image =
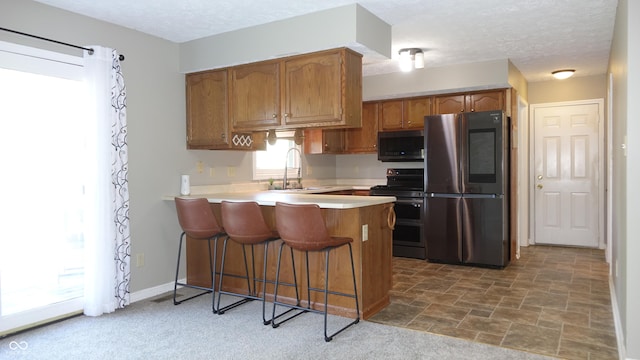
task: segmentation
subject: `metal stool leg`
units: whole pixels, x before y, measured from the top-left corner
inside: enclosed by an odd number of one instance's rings
[[[263,264],[262,287],[262,308],[263,324],[268,326],[271,322],[271,319],[267,320],[265,315],[266,311],[266,296],[267,288],[266,290],[267,278],[267,260],[268,248],[269,242],[267,241],[264,245],[264,255]],[[254,283],[254,290],[255,288],[255,281]],[[255,280],[255,274],[254,277]]]
[[[330,342],[333,338],[333,337],[346,329],[351,326],[358,323],[360,319],[355,274],[355,270],[353,258],[352,247],[350,243],[348,243],[349,250],[350,256],[354,289],[353,297],[355,298],[356,312],[356,319],[351,322],[332,334],[327,336],[327,322],[328,302],[329,286],[328,282],[329,276],[328,277],[329,263],[329,251],[332,249],[326,249],[325,274],[325,284],[324,295],[325,299],[324,318],[324,334],[326,342]],[[350,296],[347,294],[339,294],[337,295]],[[330,293],[337,294],[332,292]]]
[[[290,248],[290,250],[294,282],[293,284],[287,283],[280,284],[279,277],[280,272],[282,251],[285,244],[283,242],[280,246],[277,263],[274,290],[274,294],[272,316],[271,324],[273,328],[277,328],[281,324],[302,314],[310,310],[300,307],[300,298],[298,290],[297,279],[293,249]],[[296,298],[296,304],[293,305],[277,302],[278,289],[280,285],[294,286]],[[275,316],[277,304],[285,307],[289,307],[289,309]],[[276,322],[277,319],[295,310],[302,310],[290,316],[279,322]]]
[[[217,250],[217,245],[218,237],[220,236],[216,235],[214,239],[213,255],[213,259],[212,261],[210,256],[210,265],[212,281],[211,283],[212,293],[212,311],[215,315],[217,312],[215,304],[215,292],[216,272]],[[211,244],[209,240],[209,254],[211,257]]]
[[[214,288],[213,283],[214,283],[215,275],[213,272],[214,265],[211,259],[211,238],[207,239],[209,248],[209,258],[210,268],[212,272],[212,284],[211,288],[204,287],[185,283],[178,282],[181,253],[183,241],[187,233],[183,232],[180,237],[179,243],[178,256],[176,268],[176,273],[174,285],[173,297],[173,301],[174,305],[178,305],[185,301],[189,300],[202,295],[214,292]],[[178,286],[187,287],[201,290],[205,290],[204,291],[195,295],[186,298],[179,301],[176,300],[177,296],[177,290]],[[215,236],[214,240],[217,244],[217,236]]]
[[[217,309],[218,315],[222,315],[226,311],[233,308],[250,301],[257,299],[252,293],[251,288],[246,253],[245,246],[241,244],[243,253],[245,272],[245,276],[237,275],[229,275],[227,276],[245,278],[247,282],[247,295],[242,295],[222,290],[223,281],[225,274],[224,269],[226,257],[227,244],[230,238],[231,237],[227,236],[224,243],[219,278]],[[243,299],[235,302],[220,309],[221,294],[224,294],[243,297]],[[255,260],[252,256],[252,263],[255,268]]]

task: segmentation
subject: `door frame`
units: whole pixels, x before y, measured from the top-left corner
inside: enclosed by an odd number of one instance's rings
[[[530,245],[530,231],[529,212],[530,204],[528,196],[529,182],[529,170],[527,165],[529,162],[529,133],[528,129],[529,119],[529,103],[524,99],[519,94],[517,98],[518,114],[517,134],[515,134],[513,142],[518,151],[517,188],[517,202],[518,206],[517,227],[518,231],[517,234],[518,240],[517,245],[516,258],[520,259],[520,247]]]
[[[534,152],[536,136],[534,131],[535,127],[535,111],[542,108],[583,105],[589,105],[594,104],[598,105],[598,152],[599,154],[597,195],[599,204],[598,209],[598,249],[605,249],[605,221],[607,210],[605,199],[606,167],[607,160],[605,150],[605,126],[606,120],[604,114],[604,98],[561,102],[530,104],[529,123],[529,169],[528,180],[535,172],[535,165]],[[529,245],[535,245],[535,189],[529,185],[529,225]],[[529,181],[530,185],[535,182]]]

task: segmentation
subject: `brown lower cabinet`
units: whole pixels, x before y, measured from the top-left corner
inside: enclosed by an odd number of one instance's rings
[[[367,319],[385,307],[390,303],[390,292],[392,285],[392,231],[387,222],[394,207],[392,203],[355,208],[343,209],[321,209],[330,235],[350,237],[354,239],[352,243],[361,318]],[[207,242],[187,239],[187,282],[194,285],[209,286],[211,281],[207,256]],[[347,246],[332,250],[330,257],[330,272],[329,287],[331,291],[352,292],[353,286]],[[320,288],[324,287],[324,253],[310,253],[309,257],[311,273],[310,278],[312,287]],[[225,265],[225,271],[234,274],[244,274],[241,246],[230,241],[227,250],[228,255]],[[337,315],[355,317],[354,299],[339,296],[329,296],[329,313]],[[267,279],[274,280],[276,271],[278,250],[282,241],[278,240],[269,245],[267,259],[268,269]],[[306,286],[304,254],[294,251],[294,256],[300,294],[306,294]],[[281,269],[281,281],[293,283],[293,272],[288,248],[285,247]],[[246,291],[246,280],[229,277],[225,277],[224,289],[238,292]],[[260,206],[268,225],[275,230],[275,206]],[[264,246],[255,246],[256,274],[261,274],[263,265]],[[293,301],[295,294],[292,287],[283,286],[278,289],[278,299]],[[322,309],[323,293],[311,292],[312,307]],[[273,284],[266,284],[267,301],[273,301]],[[368,224],[368,240],[362,241],[362,224]],[[212,208],[220,223],[220,204],[213,203]],[[223,238],[218,243],[218,258],[216,263],[219,270]],[[257,290],[262,293],[261,283]],[[251,264],[248,272],[252,273]]]

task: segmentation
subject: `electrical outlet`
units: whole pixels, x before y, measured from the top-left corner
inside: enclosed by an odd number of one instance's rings
[[[143,267],[145,262],[144,255],[143,253],[140,253],[136,255],[136,267]]]
[[[368,224],[363,224],[362,227],[362,241],[367,241],[368,239]]]
[[[313,171],[312,170],[312,166],[308,165],[306,167],[306,175],[312,175]]]
[[[202,161],[198,161],[196,165],[196,168],[198,173],[202,173],[204,168],[204,165]]]
[[[209,176],[211,177],[215,177],[215,169],[212,167],[210,167],[209,170]]]
[[[227,167],[227,173],[228,177],[235,177],[236,175],[236,168],[231,166],[232,167]]]

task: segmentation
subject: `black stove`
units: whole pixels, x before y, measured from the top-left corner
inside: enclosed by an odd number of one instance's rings
[[[424,168],[395,169],[391,168],[387,170],[387,185],[377,185],[371,188],[371,195],[393,196],[400,197],[408,197],[421,198],[423,197],[424,175]]]
[[[425,214],[423,191],[424,181],[424,169],[420,168],[394,169],[387,169],[387,185],[378,185],[371,188],[370,195],[375,196],[395,196],[397,199],[394,208],[396,215],[396,224],[393,234],[393,256],[426,259],[426,242],[424,236],[424,226],[423,221]]]
[[[422,198],[423,194],[423,190],[422,187],[409,187],[403,186],[381,185],[372,186],[370,191],[371,195],[388,196]]]

